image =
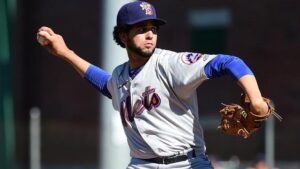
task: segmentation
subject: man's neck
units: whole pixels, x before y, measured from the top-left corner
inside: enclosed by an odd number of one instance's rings
[[[142,66],[146,64],[150,57],[148,58],[140,56],[135,53],[127,51],[129,59],[129,63],[130,69],[134,69]]]

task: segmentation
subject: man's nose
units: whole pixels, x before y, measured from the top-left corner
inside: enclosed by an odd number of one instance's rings
[[[151,31],[153,30],[148,30],[146,33],[146,38],[148,39],[152,39],[154,35],[155,34]]]

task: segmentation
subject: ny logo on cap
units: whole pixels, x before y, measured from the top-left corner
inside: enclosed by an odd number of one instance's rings
[[[152,9],[150,4],[145,2],[143,2],[140,4],[140,8],[141,6],[142,10],[145,10],[145,14],[148,15],[152,15],[153,13]]]

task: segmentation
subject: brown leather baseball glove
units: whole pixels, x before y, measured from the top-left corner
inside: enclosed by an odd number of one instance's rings
[[[225,107],[220,110],[221,116],[221,122],[219,127],[225,134],[239,136],[244,138],[248,138],[251,134],[261,127],[262,123],[267,120],[270,116],[271,115],[273,115],[281,121],[282,117],[275,112],[275,108],[273,103],[270,99],[266,98],[263,98],[264,100],[267,104],[269,109],[268,110],[267,114],[261,116],[255,114],[250,111],[250,102],[249,98],[246,94],[242,94],[241,99],[241,103],[240,105],[236,104],[232,104],[228,105],[224,104],[222,105]]]

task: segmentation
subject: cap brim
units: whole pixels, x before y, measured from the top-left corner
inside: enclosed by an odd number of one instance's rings
[[[162,19],[158,18],[154,21],[160,26],[161,25],[165,25],[166,23],[166,21]]]
[[[152,21],[158,25],[159,26],[167,24],[166,23],[166,21],[162,19],[158,18],[154,19],[143,19],[145,18],[138,20],[128,23],[128,25],[133,25],[146,21]]]

